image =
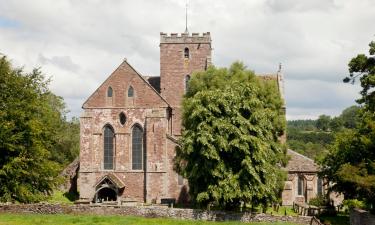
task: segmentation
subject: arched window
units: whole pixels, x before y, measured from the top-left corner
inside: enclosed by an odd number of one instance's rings
[[[189,48],[186,47],[184,50],[184,57],[185,59],[189,59],[190,55],[189,54]]]
[[[128,89],[128,97],[133,97],[134,95],[134,90],[132,86],[131,85]]]
[[[112,97],[113,93],[113,91],[111,87],[108,87],[107,93],[107,97]]]
[[[135,170],[142,170],[143,168],[143,132],[142,128],[138,125],[136,125],[133,127],[132,134],[132,169]]]
[[[114,132],[112,128],[108,125],[106,125],[104,129],[104,169],[113,169],[114,142]]]
[[[318,178],[317,183],[317,193],[318,195],[322,195],[323,193],[323,183],[322,178]]]
[[[186,75],[185,78],[185,94],[188,90],[189,86],[190,75]]]
[[[298,195],[304,195],[304,189],[303,191],[304,187],[304,180],[302,176],[299,176],[298,179]]]

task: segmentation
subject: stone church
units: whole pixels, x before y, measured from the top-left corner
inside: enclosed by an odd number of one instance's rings
[[[156,77],[143,76],[125,60],[112,73],[84,103],[82,107],[84,111],[80,119],[80,153],[78,179],[77,183],[81,201],[92,202],[103,202],[114,201],[118,203],[129,202],[136,202],[159,203],[168,200],[184,202],[187,197],[187,182],[173,170],[176,142],[181,134],[181,102],[189,81],[192,72],[205,70],[211,63],[212,46],[211,36],[208,32],[202,34],[194,33],[168,34],[160,33],[160,76]],[[293,180],[296,176],[290,174],[283,196],[283,202],[290,204],[297,198],[303,196],[302,192],[294,194],[299,182]],[[271,79],[277,82],[282,98],[283,96],[283,77],[280,71],[274,74],[259,75],[266,79]],[[316,171],[309,171],[310,176],[313,172],[316,178]],[[299,183],[306,189],[308,185]]]

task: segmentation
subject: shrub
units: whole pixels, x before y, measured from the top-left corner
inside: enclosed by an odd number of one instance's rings
[[[366,204],[362,201],[355,199],[348,199],[343,201],[343,205],[345,206],[350,210],[354,209],[355,208],[365,209],[366,208]]]
[[[312,205],[319,207],[322,206],[327,206],[329,205],[329,201],[325,196],[321,195],[317,195],[317,197],[310,199],[309,204]]]

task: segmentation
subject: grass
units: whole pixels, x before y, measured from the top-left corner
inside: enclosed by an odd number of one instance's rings
[[[276,215],[281,216],[287,215],[290,216],[298,216],[298,214],[294,212],[292,207],[284,206],[280,206],[278,211],[274,211],[272,207],[269,207],[266,212],[268,214]]]
[[[230,222],[213,222],[201,221],[183,220],[179,220],[163,218],[144,218],[140,217],[120,216],[108,216],[86,215],[68,215],[64,214],[50,215],[22,214],[11,214],[7,213],[5,214],[0,214],[0,225],[32,225],[36,224],[51,225],[59,224],[60,225],[66,225],[70,224],[81,225],[87,225],[91,224],[104,225],[120,224],[129,225],[153,225],[151,224],[161,225],[230,225],[242,224],[251,225],[297,225],[293,223],[280,222],[276,223],[256,222],[252,223]]]
[[[76,199],[76,196],[73,196],[75,195],[67,192],[63,193],[62,191],[56,190],[55,190],[51,196],[47,199],[47,202],[52,203],[70,204],[73,204],[75,199]]]

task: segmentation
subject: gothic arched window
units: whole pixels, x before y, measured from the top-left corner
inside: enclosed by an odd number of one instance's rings
[[[302,176],[299,176],[298,179],[298,185],[297,183],[298,189],[298,195],[304,195],[304,180]]]
[[[190,75],[186,75],[185,78],[185,94],[188,90],[189,86]]]
[[[133,97],[134,95],[134,90],[132,86],[131,85],[128,89],[128,97]]]
[[[132,169],[135,170],[142,170],[143,168],[143,132],[142,128],[138,125],[136,125],[133,127],[132,134]]]
[[[108,170],[113,169],[114,143],[114,132],[111,126],[107,125],[104,128],[104,169]]]
[[[107,93],[107,97],[112,97],[113,93],[113,91],[111,87],[108,87]]]
[[[189,59],[190,55],[189,52],[189,48],[186,47],[184,50],[184,57],[185,59]]]
[[[318,178],[317,183],[317,193],[318,195],[322,195],[323,193],[323,182],[322,178]]]

